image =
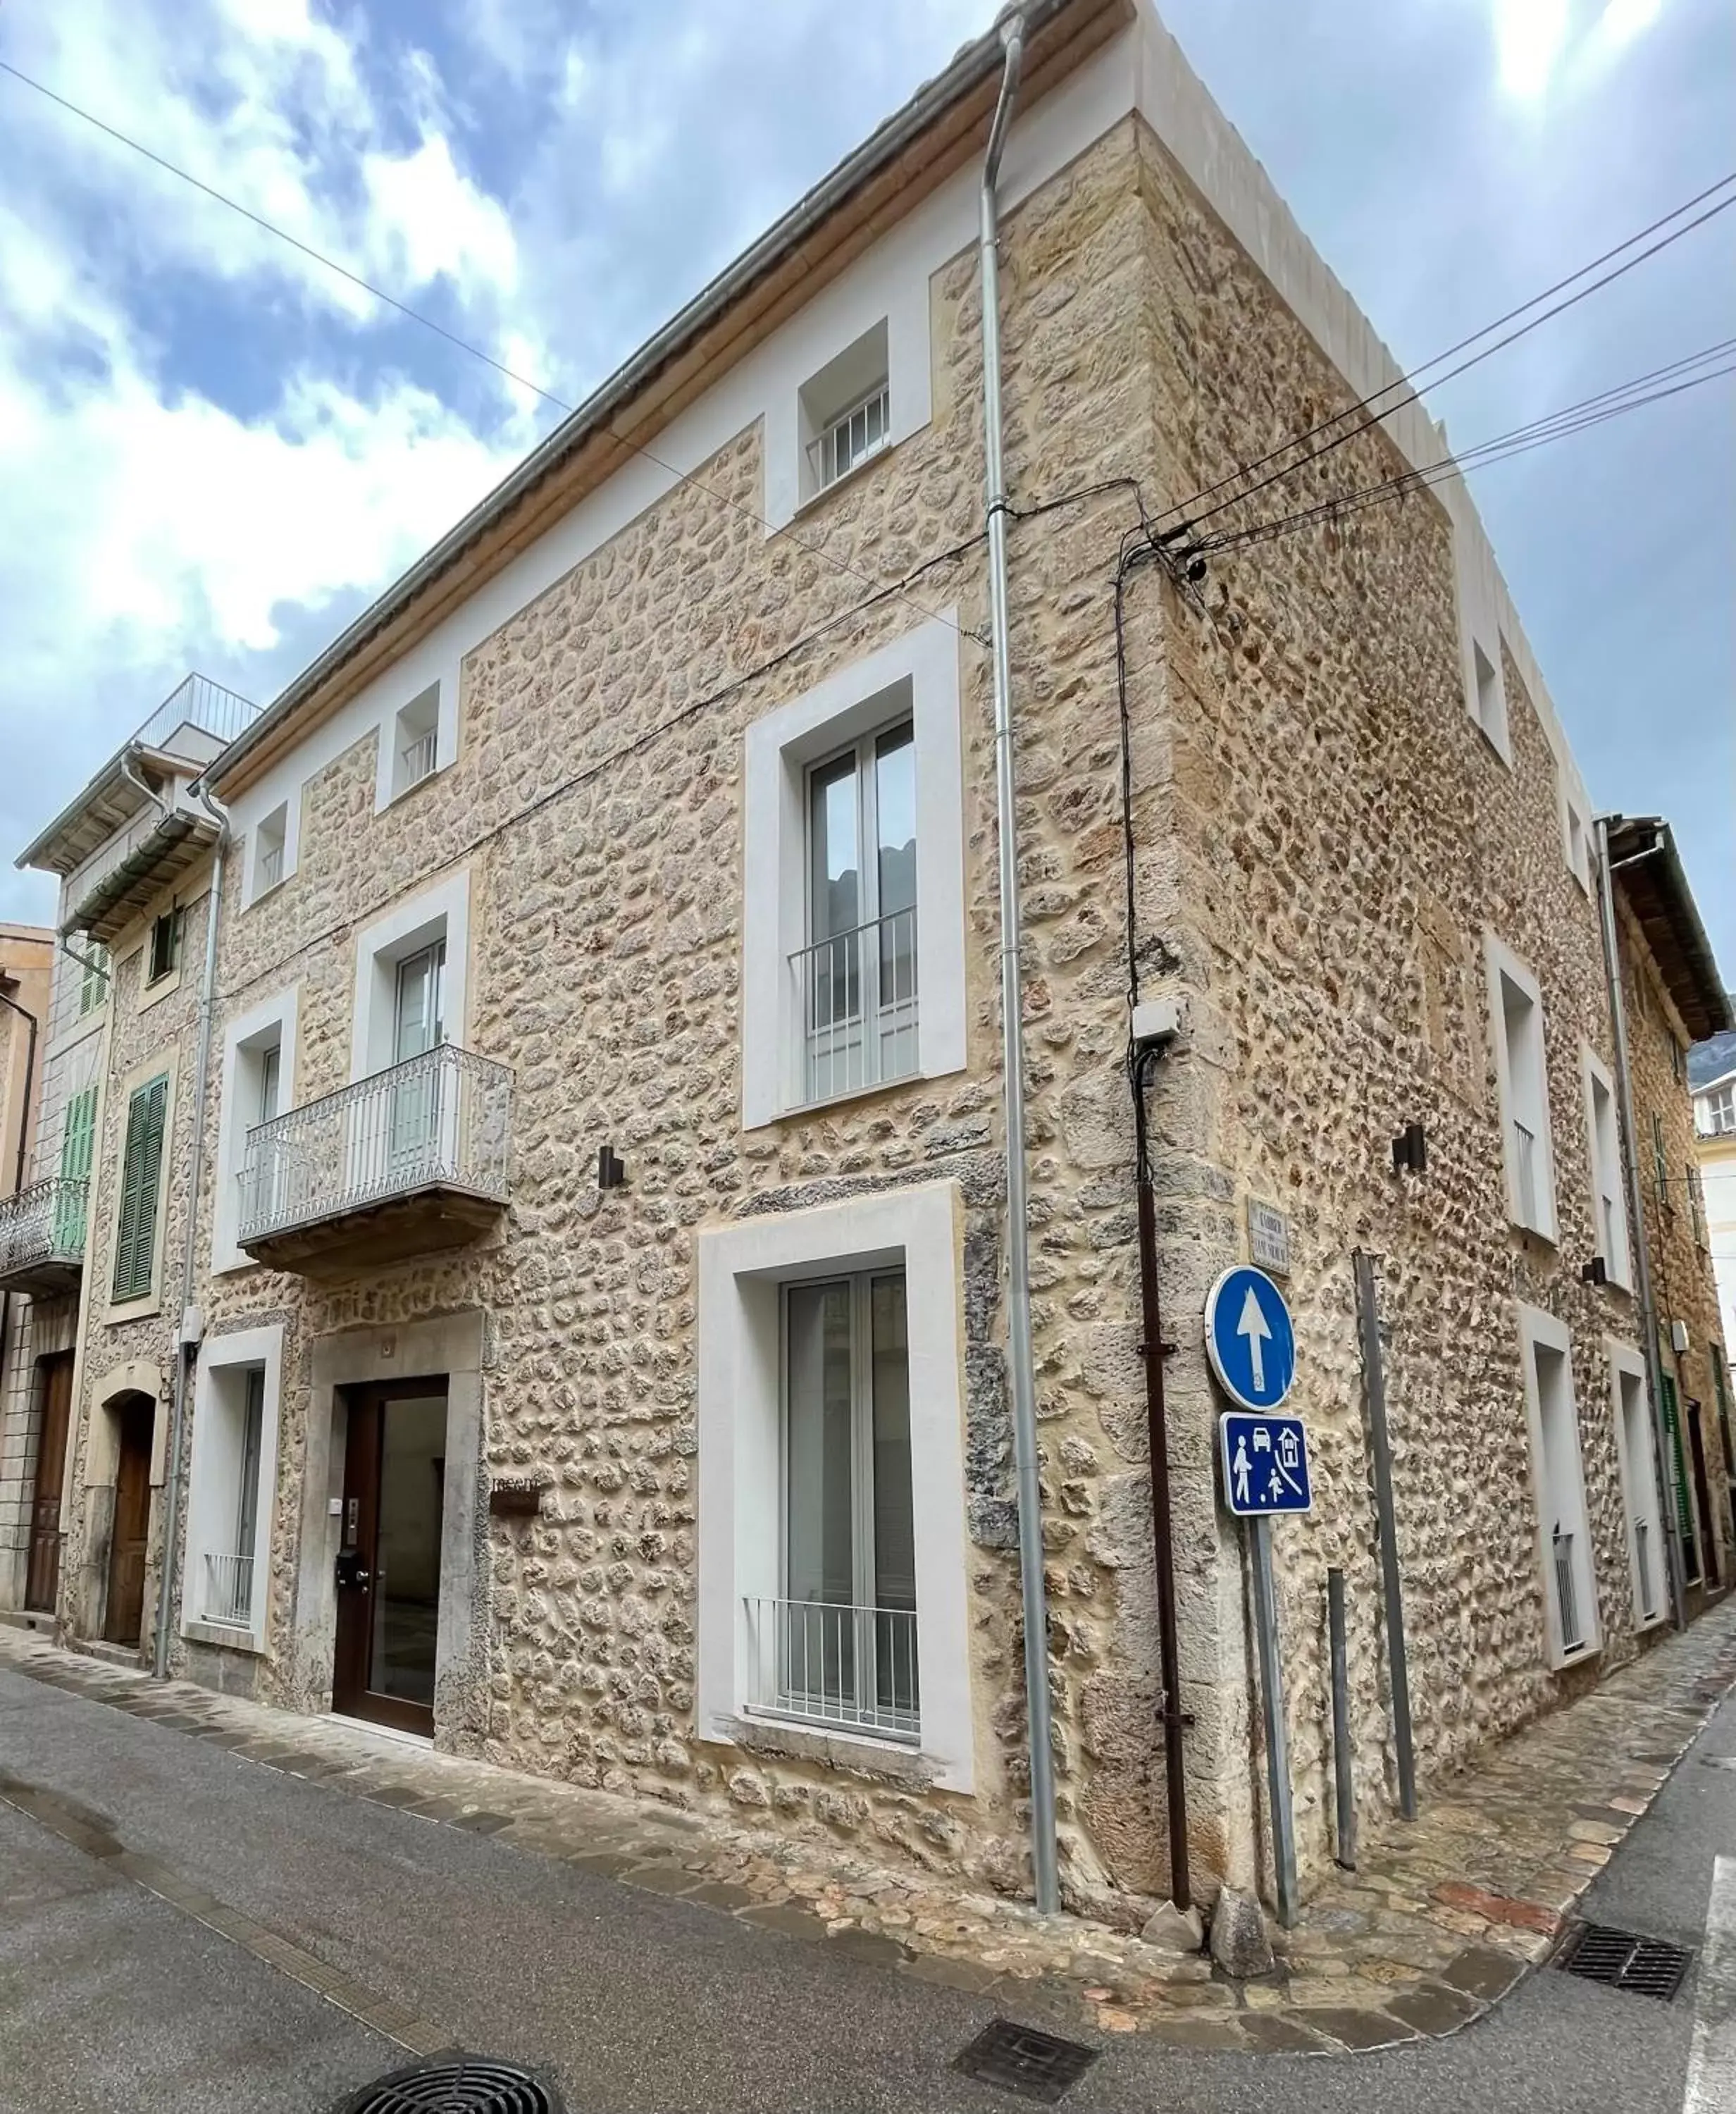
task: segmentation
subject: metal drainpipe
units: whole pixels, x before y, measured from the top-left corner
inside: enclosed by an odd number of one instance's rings
[[[1009,1357],[1016,1471],[1025,1654],[1035,1902],[1039,1914],[1053,1915],[1060,1906],[1041,1508],[1030,1311],[1016,825],[1011,692],[998,308],[997,179],[1023,57],[1024,19],[1015,12],[1001,23],[1005,63],[982,174],[980,196],[980,252],[984,382],[986,519],[989,556],[998,847],[1003,1056],[1008,1227]]]
[[[1665,1532],[1672,1620],[1678,1631],[1686,1627],[1685,1584],[1675,1482],[1664,1410],[1663,1379],[1639,1162],[1624,994],[1621,982],[1607,817],[1596,821],[1601,938],[1613,1040],[1628,1206],[1633,1231],[1637,1284],[1651,1403],[1654,1461]]]
[[[183,1319],[190,1303],[194,1279],[199,1207],[202,1183],[207,1095],[222,884],[230,833],[228,820],[199,781],[193,790],[219,828],[213,853],[194,1078],[194,1103],[182,1261],[181,1297]],[[168,1455],[162,1561],[155,1629],[153,1672],[158,1680],[167,1678],[183,1476],[189,1369],[198,1348],[180,1340],[178,1330]]]

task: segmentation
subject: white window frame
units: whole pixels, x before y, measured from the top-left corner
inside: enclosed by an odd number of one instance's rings
[[[455,762],[457,752],[460,670],[456,661],[427,673],[411,688],[393,692],[392,701],[378,725],[375,811],[380,812]],[[427,715],[435,744],[432,769],[411,781],[404,778],[402,752],[408,737],[407,718],[416,719]]]
[[[1668,1556],[1661,1494],[1657,1483],[1654,1430],[1649,1396],[1649,1383],[1643,1355],[1637,1347],[1613,1338],[1606,1338],[1611,1407],[1629,1560],[1633,1632],[1651,1629],[1667,1619],[1669,1610]],[[1652,1614],[1644,1615],[1638,1526],[1642,1519],[1646,1524],[1656,1589]],[[1639,1430],[1638,1448],[1631,1443],[1623,1382],[1624,1379],[1638,1386]]]
[[[245,900],[249,906],[281,886],[294,869],[290,821],[293,803],[286,798],[263,817],[249,833],[247,853]],[[268,863],[274,851],[276,855],[276,876],[269,874]]]
[[[393,1064],[397,963],[439,939],[446,942],[443,1014],[446,1041],[466,1046],[470,875],[462,868],[439,886],[410,899],[364,930],[358,937],[350,1072],[352,1083],[384,1071]]]
[[[829,677],[800,698],[751,723],[745,735],[745,874],[741,1033],[743,1128],[753,1130],[813,1105],[803,1100],[802,1010],[789,959],[807,945],[807,767],[861,734],[910,716],[916,748],[918,1061],[903,1081],[936,1078],[962,1069],[966,1062],[966,936],[963,803],[957,634],[950,610]],[[836,1100],[891,1090],[891,1082],[853,1088]]]
[[[256,1265],[235,1240],[240,1220],[240,1179],[259,1085],[258,1059],[263,1050],[275,1045],[279,1051],[279,1113],[298,1105],[295,1091],[300,987],[298,984],[272,995],[231,1020],[225,1028],[221,1073],[216,1194],[213,1206],[211,1269],[215,1275]]]
[[[1698,1096],[1704,1114],[1696,1125],[1698,1136],[1708,1137],[1736,1136],[1736,1079],[1727,1078],[1714,1082]]]
[[[190,1639],[261,1654],[266,1650],[272,1531],[275,1511],[282,1370],[282,1325],[275,1324],[208,1338],[201,1349],[196,1384],[188,1489],[182,1635]],[[232,1407],[220,1399],[218,1393],[245,1386],[240,1375],[249,1368],[263,1368],[264,1377],[249,1626],[213,1624],[204,1621],[203,1556],[232,1497],[236,1461],[219,1422]]]
[[[1492,553],[1473,515],[1461,519],[1455,510],[1453,534],[1455,596],[1464,694],[1469,718],[1503,762],[1511,767],[1510,727],[1499,616],[1500,597]]]
[[[1552,1669],[1579,1663],[1601,1650],[1602,1636],[1595,1558],[1591,1540],[1583,1479],[1583,1446],[1573,1374],[1571,1331],[1553,1315],[1520,1302],[1517,1307],[1536,1522],[1535,1550],[1544,1612],[1546,1659]],[[1582,1600],[1583,1637],[1571,1651],[1562,1645],[1552,1539],[1554,1525],[1565,1520],[1573,1537],[1570,1560],[1576,1594]],[[1537,1362],[1538,1348],[1560,1356],[1565,1395],[1565,1414],[1556,1406],[1571,1457],[1565,1461],[1548,1441],[1546,1427],[1551,1419],[1541,1396]]]
[[[1588,899],[1592,894],[1591,849],[1592,840],[1592,826],[1588,806],[1570,784],[1565,764],[1557,763],[1564,858],[1569,869]]]
[[[882,318],[802,384],[797,393],[797,424],[802,457],[797,470],[802,504],[806,505],[835,487],[893,446],[889,332],[886,319]],[[866,414],[877,404],[882,411],[879,435],[839,468],[835,462],[834,434],[859,414]]]
[[[1556,1178],[1548,1087],[1548,1050],[1546,1021],[1540,986],[1531,970],[1492,934],[1485,934],[1485,959],[1492,1050],[1496,1069],[1509,1221],[1555,1244],[1559,1241]],[[1506,1027],[1503,979],[1528,1000],[1533,1009],[1537,1041],[1534,1109],[1524,1081],[1514,1078]],[[1533,1214],[1528,1217],[1523,1208],[1519,1143],[1514,1127],[1526,1116],[1534,1117]]]
[[[820,1276],[902,1268],[906,1273],[921,1733],[918,1746],[852,1727],[801,1727],[841,1757],[873,1769],[913,1754],[939,1787],[968,1793],[975,1789],[974,1720],[970,1665],[963,1439],[965,1389],[962,1350],[962,1200],[957,1184],[946,1181],[883,1192],[799,1213],[771,1213],[698,1235],[697,1721],[700,1738],[734,1746],[783,1721],[754,1718],[747,1707],[752,1668],[746,1597],[778,1598],[782,1588],[783,1285]]]
[[[1588,1161],[1594,1252],[1603,1256],[1608,1281],[1623,1290],[1632,1291],[1632,1262],[1620,1135],[1620,1121],[1613,1077],[1588,1045],[1582,1045],[1582,1075],[1588,1143]],[[1613,1201],[1614,1241],[1606,1242],[1602,1208],[1606,1184]],[[1598,1096],[1601,1092],[1605,1118],[1600,1123]]]

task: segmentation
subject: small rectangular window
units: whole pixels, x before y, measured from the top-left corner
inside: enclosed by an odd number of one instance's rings
[[[909,1358],[904,1274],[896,1272],[861,1274],[787,1287],[783,1297],[783,1595],[777,1599],[749,1604],[754,1639],[752,1705],[778,1715],[916,1740],[920,1732]]]
[[[176,908],[154,919],[150,931],[146,981],[148,986],[162,981],[174,973],[178,959],[182,914]]]
[[[1501,737],[1502,699],[1499,677],[1493,662],[1480,641],[1473,643],[1473,650],[1476,685],[1478,721],[1483,732],[1498,746]]]
[[[1736,1133],[1736,1081],[1716,1087],[1702,1099],[1700,1126],[1702,1134],[1716,1136]]]
[[[392,795],[395,798],[431,776],[437,769],[440,686],[436,682],[399,711],[394,723],[394,749],[391,779]]]
[[[279,885],[284,879],[287,826],[287,806],[285,803],[259,823],[257,834],[254,894],[255,900]]]
[[[1553,1241],[1556,1237],[1553,1164],[1547,1091],[1546,1059],[1542,1003],[1533,979],[1504,952],[1492,962],[1492,996],[1503,1090],[1504,1151],[1511,1221]]]
[[[79,991],[78,1014],[82,1019],[99,1009],[106,1002],[111,975],[108,950],[100,943],[87,939],[82,951],[82,972]]]
[[[1610,1087],[1588,1060],[1589,1139],[1596,1251],[1603,1257],[1609,1278],[1613,1283],[1626,1288],[1631,1279],[1626,1216],[1622,1196],[1616,1111]]]
[[[805,499],[818,495],[890,444],[892,407],[887,326],[883,320],[855,341],[802,387],[798,400],[798,425],[803,448],[800,489]]]
[[[908,720],[859,741],[807,772],[807,944],[793,959],[803,1004],[805,1097],[814,1102],[907,1076],[917,1068],[916,830],[916,754],[912,724]]]
[[[168,1079],[165,1074],[136,1089],[130,1097],[123,1148],[112,1296],[118,1302],[144,1297],[151,1292],[153,1277],[160,1179],[167,1109]]]

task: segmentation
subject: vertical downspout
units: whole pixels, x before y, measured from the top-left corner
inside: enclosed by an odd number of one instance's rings
[[[986,492],[998,844],[1002,1023],[1008,1233],[1009,1357],[1023,1616],[1035,1901],[1040,1914],[1053,1914],[1060,1906],[1041,1510],[1030,1311],[1016,821],[1011,691],[998,309],[997,179],[1023,57],[1024,20],[1014,12],[1000,26],[1006,60],[980,187],[980,241]]]
[[[1596,821],[1601,936],[1614,1047],[1627,1200],[1635,1245],[1636,1279],[1651,1405],[1654,1460],[1665,1541],[1672,1620],[1678,1631],[1686,1627],[1685,1585],[1674,1466],[1664,1412],[1664,1393],[1633,1104],[1625,1010],[1620,965],[1607,817]]]
[[[199,785],[196,795],[219,826],[213,853],[194,1077],[194,1103],[182,1258],[181,1300],[183,1323],[194,1287],[198,1219],[202,1182],[208,1072],[223,877],[230,835],[228,820]],[[198,1345],[186,1343],[178,1326],[168,1455],[162,1561],[156,1617],[153,1672],[158,1681],[167,1678],[183,1477],[189,1369]]]

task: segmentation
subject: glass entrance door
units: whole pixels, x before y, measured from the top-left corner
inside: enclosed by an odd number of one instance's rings
[[[407,1730],[432,1734],[437,1649],[445,1445],[446,1383],[441,1378],[357,1390],[349,1398],[340,1546],[337,1561],[337,1632],[333,1687],[334,1709]]]

